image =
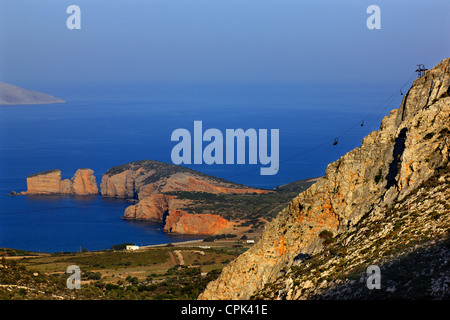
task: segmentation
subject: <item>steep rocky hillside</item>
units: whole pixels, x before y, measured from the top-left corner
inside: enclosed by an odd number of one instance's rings
[[[225,268],[217,280],[209,284],[199,299],[248,299],[253,296],[260,297],[308,298],[320,286],[327,287],[327,283],[338,280],[335,271],[341,269],[359,271],[373,264],[381,263],[378,256],[393,254],[397,248],[401,252],[407,252],[406,246],[424,241],[445,239],[448,228],[448,175],[450,112],[450,57],[416,80],[404,98],[399,109],[392,110],[383,120],[378,131],[370,133],[359,146],[328,166],[325,175],[307,190],[301,193],[266,226],[260,241]],[[334,242],[341,243],[345,240],[345,250],[339,252],[340,247],[336,247],[334,260],[320,260],[327,255],[327,247]],[[294,264],[311,257],[315,259],[294,271]],[[420,191],[421,186],[437,178],[433,188]],[[437,275],[429,279],[443,284],[446,275]],[[311,290],[302,291],[306,277],[310,282]],[[424,257],[432,251],[434,247],[424,247]],[[361,250],[373,252],[374,256],[365,256]],[[423,191],[426,202],[417,202]],[[434,250],[445,250],[445,245],[439,244]],[[401,218],[394,218],[398,212],[405,212]],[[395,244],[398,238],[406,243]],[[331,265],[338,269],[326,269]],[[384,239],[387,235],[394,239]],[[428,235],[421,238],[422,232]],[[310,268],[306,267],[315,261]]]
[[[450,165],[443,168],[439,168],[434,176],[429,179],[403,199],[381,213],[371,212],[353,227],[335,237],[324,232],[321,236],[324,246],[322,251],[312,256],[298,256],[290,267],[283,270],[281,276],[271,283],[267,283],[263,289],[255,294],[252,298],[257,299],[417,299],[450,299]],[[379,265],[381,274],[381,290],[369,290],[366,285],[368,277],[367,268],[371,265]]]

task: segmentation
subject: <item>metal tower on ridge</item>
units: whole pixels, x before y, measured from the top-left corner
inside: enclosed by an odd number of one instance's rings
[[[423,64],[418,64],[417,66],[419,67],[414,71],[418,73],[418,78],[422,77],[423,76],[425,71],[429,69],[427,69],[425,68]]]

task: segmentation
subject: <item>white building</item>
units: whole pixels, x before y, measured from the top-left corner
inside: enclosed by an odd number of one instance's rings
[[[254,243],[255,241],[250,239],[245,242],[247,243]]]
[[[139,246],[133,245],[127,245],[126,248],[126,250],[138,250],[139,248]]]

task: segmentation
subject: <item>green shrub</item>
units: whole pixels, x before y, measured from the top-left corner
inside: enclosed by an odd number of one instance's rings
[[[319,237],[323,239],[324,240],[323,243],[324,245],[328,245],[334,242],[336,240],[333,237],[333,233],[331,231],[327,230],[324,230],[319,233]]]
[[[378,174],[374,177],[374,180],[377,185],[381,180],[382,182],[383,176],[383,168],[382,166],[379,170]]]

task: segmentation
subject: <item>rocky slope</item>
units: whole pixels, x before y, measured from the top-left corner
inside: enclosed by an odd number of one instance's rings
[[[47,171],[34,174],[27,177],[27,191],[20,194],[35,195],[98,195],[99,192],[93,170],[81,168],[77,170],[75,174],[71,180],[67,179],[61,180],[61,171],[57,169]]]
[[[47,94],[34,91],[26,89],[9,84],[0,81],[0,105],[18,105],[39,104],[43,104],[64,103],[65,101]]]
[[[383,213],[371,212],[355,226],[334,237],[321,236],[325,248],[321,252],[308,257],[302,256],[294,258],[293,264],[283,270],[277,279],[268,283],[251,298],[258,299],[450,299],[450,165],[445,167],[438,169],[433,177],[427,180],[402,200],[395,203]],[[381,276],[381,290],[368,290],[367,285],[367,268],[371,265],[380,266]]]
[[[324,252],[327,243],[348,232],[356,230],[370,217],[382,217],[399,202],[411,200],[411,195],[421,185],[434,177],[437,171],[448,166],[449,151],[450,105],[450,58],[444,60],[434,68],[425,72],[424,76],[416,80],[404,98],[399,109],[393,110],[384,118],[378,131],[370,133],[363,141],[360,147],[351,151],[336,161],[328,165],[325,175],[307,190],[301,193],[267,225],[259,242],[225,268],[217,280],[209,284],[199,299],[247,299],[263,291],[266,285],[275,282],[288,286],[289,278],[283,279],[285,272],[301,257],[317,256]],[[447,217],[450,212],[444,203],[442,207],[436,207],[436,215]],[[293,299],[302,298],[302,293],[287,294],[288,290],[277,295]],[[418,217],[426,214],[425,206],[418,206],[416,212]],[[448,198],[448,189],[438,191],[446,195],[438,199]],[[368,241],[372,245],[379,239],[380,235]],[[320,270],[313,269],[315,276],[320,278]],[[448,184],[446,178],[440,183]],[[389,231],[383,227],[381,233]],[[357,247],[359,242],[351,243]],[[317,282],[311,286],[316,288]],[[436,237],[443,234],[439,232]]]
[[[148,220],[164,223],[164,231],[171,233],[184,234],[217,234],[230,232],[234,226],[233,222],[226,219],[217,214],[195,214],[189,213],[183,208],[191,202],[168,193],[179,192],[195,192],[213,194],[264,194],[270,191],[257,189],[220,179],[183,167],[150,160],[143,160],[111,168],[103,176],[100,186],[102,196],[119,198],[134,199],[139,202],[126,208],[123,218],[134,220]]]

